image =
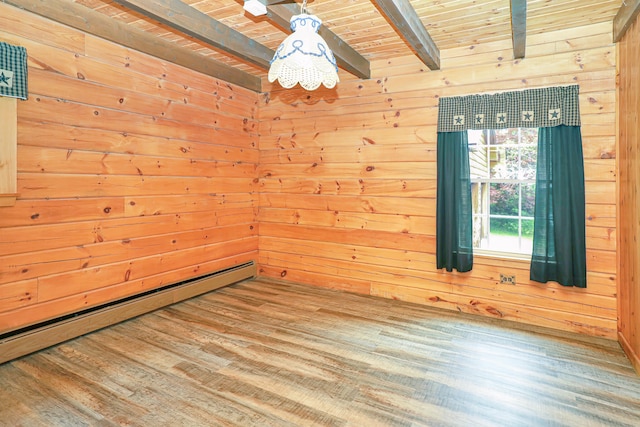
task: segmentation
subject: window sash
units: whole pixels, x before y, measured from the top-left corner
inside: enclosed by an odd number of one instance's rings
[[[524,200],[524,187],[536,185],[536,178],[500,178],[492,177],[492,155],[496,150],[506,154],[509,150],[518,157],[500,160],[519,176],[526,175],[522,167],[523,155],[523,150],[537,149],[537,139],[533,142],[524,138],[522,128],[518,128],[499,138],[500,143],[492,136],[493,130],[486,129],[481,131],[484,135],[477,140],[477,135],[470,139],[476,143],[469,145],[469,151],[476,156],[480,156],[475,176],[471,176],[471,184],[486,186],[485,190],[479,190],[478,196],[483,200],[478,200],[472,213],[474,228],[474,236],[476,232],[479,239],[473,241],[473,248],[481,253],[508,256],[531,256],[532,240],[525,232],[525,224],[534,222],[533,212],[525,211]],[[517,185],[517,205],[511,207],[518,210],[513,214],[493,213],[498,206],[493,206],[491,194],[495,184]],[[495,233],[494,220],[504,220],[512,226],[516,226],[515,234],[510,234],[513,244],[504,247],[504,240],[499,240],[503,243],[496,243],[496,239],[502,239]]]

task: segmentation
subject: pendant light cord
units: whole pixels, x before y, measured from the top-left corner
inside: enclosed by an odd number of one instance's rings
[[[303,0],[302,4],[301,5],[301,14],[306,13],[307,13],[307,0]]]

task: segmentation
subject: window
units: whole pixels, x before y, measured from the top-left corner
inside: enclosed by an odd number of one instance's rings
[[[17,188],[17,103],[16,99],[0,96],[0,160],[3,164],[0,167],[0,207],[11,206],[15,205]]]
[[[17,196],[17,168],[16,164],[17,146],[17,99],[27,100],[27,74],[28,70],[27,63],[27,53],[25,47],[13,46],[0,41],[0,164],[0,206],[14,206]]]
[[[468,130],[473,226],[473,246],[476,252],[495,252],[531,255],[533,246],[533,236],[538,128],[510,128],[495,130]]]
[[[467,273],[473,269],[473,253],[484,252],[517,254],[530,259],[530,280],[542,283],[554,281],[566,286],[586,287],[585,188],[579,103],[579,86],[527,89],[519,91],[440,98],[438,110],[437,161],[436,268]]]

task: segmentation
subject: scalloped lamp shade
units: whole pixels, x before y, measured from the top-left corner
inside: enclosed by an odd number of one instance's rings
[[[285,39],[277,49],[272,60],[268,76],[269,83],[277,80],[282,87],[291,88],[299,83],[303,88],[310,91],[316,89],[322,84],[329,89],[334,87],[339,82],[338,69],[334,55],[321,36],[317,33],[322,21],[314,15],[303,14],[292,16],[290,22],[291,28],[294,32]]]

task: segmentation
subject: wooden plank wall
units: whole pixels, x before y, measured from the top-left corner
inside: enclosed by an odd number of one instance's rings
[[[353,291],[615,339],[617,314],[616,299],[616,53],[611,34],[612,24],[606,23],[530,36],[527,40],[527,59],[514,61],[510,40],[442,51],[442,71],[432,72],[413,57],[371,64],[375,78],[365,81],[349,79],[347,73],[341,72],[342,82],[334,89],[311,92],[274,90],[264,98],[260,110],[260,275]],[[435,269],[436,128],[438,97],[579,83],[586,172],[588,288],[583,290],[529,281],[528,262],[476,256],[474,270],[467,274],[449,273]],[[499,284],[499,274],[516,275],[516,285]]]
[[[57,24],[5,4],[0,4],[0,40],[28,48],[30,100],[18,103],[18,201],[14,207],[0,207],[0,333],[37,322],[257,258],[257,229],[258,95],[254,93],[156,59]]]
[[[636,369],[640,373],[640,250],[638,244],[640,237],[640,198],[638,194],[640,187],[640,159],[638,155],[640,148],[640,133],[638,117],[640,110],[640,65],[638,61],[640,54],[640,16],[618,44],[619,70],[619,94],[618,98],[619,126],[618,152],[620,153],[619,160],[619,251],[618,263],[619,267],[619,291],[618,295],[619,319],[619,340]]]

